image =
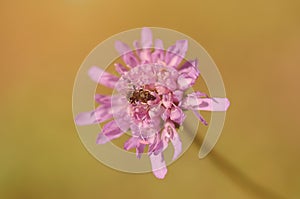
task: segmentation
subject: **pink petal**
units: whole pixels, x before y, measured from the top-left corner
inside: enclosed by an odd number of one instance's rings
[[[155,49],[164,50],[163,41],[159,39],[156,39],[155,42]]]
[[[170,119],[175,122],[181,125],[183,122],[185,118],[185,114],[183,112],[180,108],[176,106],[177,107],[172,107],[170,114]]]
[[[166,62],[168,66],[175,67],[177,67],[182,60],[185,56],[186,52],[188,48],[188,41],[186,40],[178,40],[175,45],[170,47],[167,51],[165,61]]]
[[[108,119],[112,118],[113,114],[112,116],[111,109],[111,104],[104,104],[100,106],[95,110],[94,115],[98,122],[98,123],[107,121]]]
[[[194,110],[216,111],[226,111],[228,108],[230,104],[229,100],[226,98],[203,98],[199,97],[199,93],[191,93],[193,94],[189,94],[182,102],[181,107],[184,108]]]
[[[164,54],[165,54],[162,40],[157,39],[155,42],[155,47],[154,47],[155,49],[153,53],[151,54],[152,62],[155,63],[159,62],[160,61],[164,61]]]
[[[182,66],[178,72],[180,73],[178,74],[185,74],[192,78],[196,80],[200,74],[200,72],[197,65],[198,65],[198,61],[197,60],[193,60],[191,61],[185,62],[183,66]]]
[[[136,57],[133,52],[128,45],[120,41],[116,41],[115,43],[115,47],[116,49],[122,57],[123,60],[128,66],[133,67],[137,66],[139,63],[138,59]]]
[[[76,116],[75,121],[76,124],[80,126],[85,125],[87,125],[99,123],[96,118],[94,114],[94,109],[93,111],[80,113]]]
[[[114,66],[115,66],[115,70],[121,75],[122,75],[127,72],[128,72],[128,69],[126,67],[119,63],[115,63]]]
[[[139,143],[139,141],[137,137],[132,137],[128,139],[124,144],[124,148],[125,150],[129,150],[133,148],[137,147],[137,146]]]
[[[209,106],[203,107],[199,106],[199,110],[212,111],[226,111],[228,108],[230,104],[230,101],[226,98],[204,98],[203,101],[209,104],[207,105]]]
[[[151,63],[152,61],[151,54],[152,40],[152,33],[150,29],[148,28],[143,28],[141,32],[141,41],[134,41],[134,43],[133,44],[136,50],[136,52],[139,57],[141,61],[141,64]]]
[[[95,66],[94,66],[90,68],[88,72],[89,75],[92,80],[98,83],[111,88],[114,88],[116,83],[119,79],[119,78],[106,72],[103,70]]]
[[[133,43],[133,45],[135,49],[136,54],[139,56],[140,56],[140,53],[142,50],[141,46],[139,41],[135,40]]]
[[[119,128],[114,120],[104,125],[102,132],[98,135],[97,142],[97,144],[104,144],[111,140],[119,137],[125,133]]]
[[[193,112],[204,125],[208,125],[207,121],[203,118],[203,117],[197,110],[193,110]]]
[[[182,150],[182,143],[180,138],[178,134],[174,128],[173,133],[173,137],[171,139],[172,144],[174,148],[174,154],[172,160],[173,160],[177,159],[180,154]]]
[[[140,143],[138,147],[137,145],[136,151],[136,155],[138,159],[139,157],[139,160],[144,152],[144,150],[146,146],[145,144]]]
[[[110,113],[111,107],[111,105],[109,104],[104,104],[96,108],[96,110],[91,111],[87,112],[83,112],[78,114],[75,119],[75,123],[80,126],[83,125],[87,125],[100,123],[112,118],[112,114]]]
[[[100,94],[95,94],[95,101],[100,104],[111,104],[111,96],[108,96]]]
[[[141,61],[141,64],[151,63],[152,62],[151,59],[152,61],[151,54],[151,50],[149,49],[145,49],[141,51],[139,56]]]
[[[171,93],[167,94],[169,95],[163,95],[162,97],[162,101],[163,105],[167,108],[171,108],[173,102],[172,99],[173,101]]]
[[[161,118],[165,121],[167,121],[169,119],[171,110],[168,108],[169,109],[165,109],[165,110],[161,116]]]
[[[131,52],[131,51],[130,47],[126,44],[120,41],[116,41],[115,43],[115,47],[119,54],[122,55],[126,54],[127,53]]]
[[[123,59],[126,64],[130,67],[137,67],[135,66],[139,65],[139,61],[133,53],[128,53],[124,55],[123,54]]]
[[[151,48],[152,46],[152,32],[148,27],[147,29],[146,27],[142,29],[141,34],[141,45],[143,49]]]
[[[183,96],[183,91],[179,90],[175,90],[173,93],[173,101],[176,102],[180,102],[182,100]]]
[[[179,71],[183,71],[188,68],[192,67],[197,69],[197,72],[201,73],[200,72],[198,68],[198,60],[196,59],[194,60],[192,60],[185,62],[179,70]]]
[[[200,74],[200,72],[197,66],[198,65],[198,61],[197,60],[193,60],[191,61],[185,62],[182,67],[178,71],[180,75],[178,78],[177,82],[180,90],[185,90],[193,85],[197,79]]]
[[[178,87],[179,89],[184,91],[185,90],[189,88],[195,83],[195,79],[185,74],[181,74],[178,78],[177,81]]]
[[[151,161],[152,169],[153,173],[157,178],[162,179],[164,178],[167,172],[167,170],[163,155],[164,154],[160,153],[156,155],[152,154],[149,156]]]
[[[163,143],[162,140],[161,140],[159,135],[157,134],[153,143],[149,145],[148,153],[150,156],[153,152],[155,156],[156,154],[157,156],[157,154],[162,152],[163,147]]]
[[[167,63],[169,63],[171,59],[174,55],[173,51],[177,50],[176,49],[176,45],[173,45],[171,46],[166,50],[165,59],[164,61]]]

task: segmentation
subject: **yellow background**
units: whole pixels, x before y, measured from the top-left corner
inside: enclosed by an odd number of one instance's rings
[[[300,188],[299,99],[300,27],[300,1],[240,1],[236,0],[222,1],[109,1],[78,0],[42,1],[2,1],[0,3],[0,75],[1,102],[0,127],[0,198],[40,199],[57,198],[192,198],[274,198],[300,198]],[[87,54],[99,43],[111,35],[128,29],[145,26],[153,26],[171,28],[190,36],[203,45],[216,62],[223,77],[228,97],[231,101],[223,133],[215,148],[218,155],[213,154],[202,160],[198,159],[199,146],[194,145],[175,163],[168,167],[169,171],[164,181],[155,179],[152,174],[129,174],[116,171],[101,164],[88,153],[80,142],[73,122],[71,104],[73,83],[77,70]],[[198,135],[203,135],[202,126]]]

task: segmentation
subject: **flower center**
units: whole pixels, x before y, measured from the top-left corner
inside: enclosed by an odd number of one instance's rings
[[[163,127],[164,122],[161,116],[165,113],[168,117],[170,110],[174,103],[173,98],[173,93],[177,88],[178,71],[173,68],[164,66],[157,64],[145,64],[133,68],[121,76],[115,87],[117,92],[114,95],[116,100],[113,102],[112,106],[114,110],[114,117],[121,129],[125,129],[130,128],[132,136],[140,137],[144,140],[152,139],[156,134],[160,132]]]

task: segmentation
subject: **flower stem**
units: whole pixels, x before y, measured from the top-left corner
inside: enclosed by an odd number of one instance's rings
[[[254,180],[248,175],[236,166],[235,167],[234,163],[224,157],[218,152],[216,150],[212,150],[208,156],[207,156],[212,162],[218,168],[231,180],[240,187],[247,191],[251,194],[257,198],[270,199],[283,199],[286,198],[279,194],[259,183]],[[202,144],[203,140],[203,139],[198,136],[196,136],[194,140],[194,144],[195,144],[200,148]]]

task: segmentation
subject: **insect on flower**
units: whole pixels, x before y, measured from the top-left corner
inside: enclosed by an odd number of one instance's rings
[[[115,47],[122,58],[125,64],[115,63],[115,69],[121,75],[118,77],[106,72],[99,67],[93,66],[90,68],[88,73],[92,80],[100,84],[118,91],[116,95],[110,96],[99,94],[95,94],[95,100],[99,105],[96,109],[89,112],[80,113],[76,116],[75,121],[77,125],[86,125],[107,122],[99,134],[96,142],[99,144],[104,144],[123,135],[124,133],[129,132],[131,136],[124,144],[124,150],[135,149],[137,158],[140,158],[148,145],[147,153],[151,161],[152,169],[155,176],[160,179],[164,178],[167,172],[166,164],[164,158],[163,153],[170,143],[174,146],[173,160],[177,159],[182,151],[182,143],[177,130],[183,123],[186,117],[184,111],[191,110],[199,119],[203,124],[207,125],[205,119],[200,115],[199,110],[208,111],[226,111],[229,106],[229,102],[227,98],[210,98],[204,93],[198,91],[186,95],[187,90],[194,85],[200,74],[197,60],[184,61],[184,58],[188,48],[188,40],[180,40],[165,50],[161,39],[156,39],[153,45],[152,31],[148,28],[143,28],[141,32],[141,41],[134,41],[135,51],[131,50],[128,45],[120,41],[115,41]]]
[[[135,86],[133,86],[134,90],[133,91],[129,91],[127,94],[127,100],[132,104],[136,104],[136,102],[141,102],[146,103],[150,100],[152,101],[156,99],[156,97],[152,95],[151,95],[150,91],[142,89],[142,88],[137,90]]]

